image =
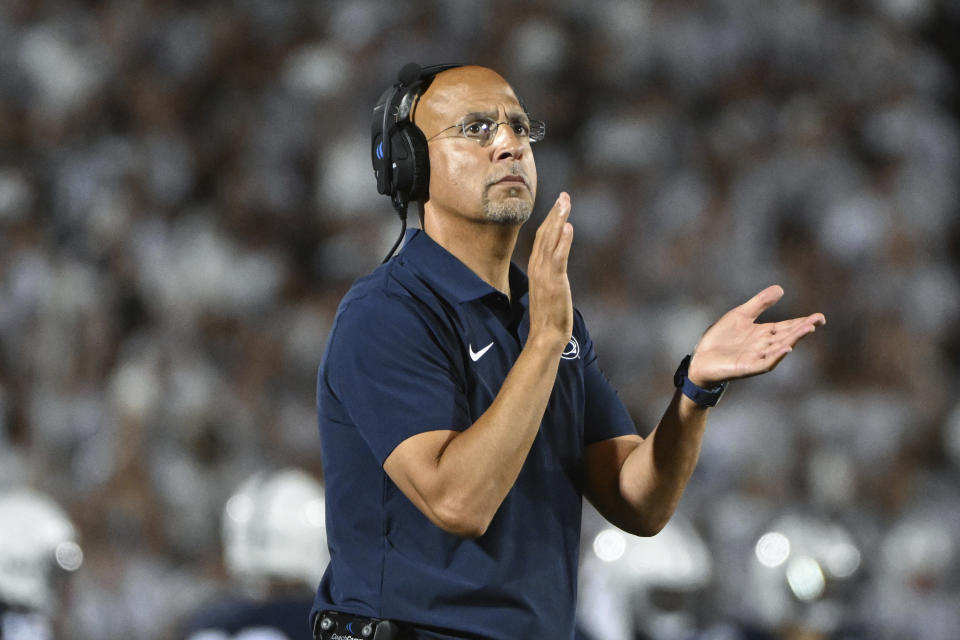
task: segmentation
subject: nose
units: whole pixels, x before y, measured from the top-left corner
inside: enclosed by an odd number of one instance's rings
[[[493,155],[495,160],[513,159],[517,160],[521,158],[525,149],[525,140],[516,134],[512,126],[506,123],[499,125],[492,144]]]

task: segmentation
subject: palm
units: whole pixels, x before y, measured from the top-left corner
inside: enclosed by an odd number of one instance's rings
[[[702,386],[712,386],[722,381],[753,376],[772,370],[792,349],[799,340],[813,332],[816,326],[825,324],[825,317],[820,313],[773,323],[756,323],[756,319],[783,296],[783,289],[776,284],[765,289],[745,303],[728,312],[706,331],[696,349],[690,365],[689,376],[691,381]]]

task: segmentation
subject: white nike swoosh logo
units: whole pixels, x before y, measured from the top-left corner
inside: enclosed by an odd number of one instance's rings
[[[472,343],[469,347],[469,354],[472,361],[476,362],[493,346],[494,342],[492,342],[475,353],[474,349],[473,351]]]

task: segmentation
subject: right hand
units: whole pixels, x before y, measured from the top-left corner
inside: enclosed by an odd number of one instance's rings
[[[568,257],[573,237],[573,227],[568,221],[571,206],[569,195],[563,191],[537,231],[528,264],[530,315],[530,331],[528,342],[542,342],[560,353],[569,342],[573,328],[573,310],[571,293],[567,272]]]

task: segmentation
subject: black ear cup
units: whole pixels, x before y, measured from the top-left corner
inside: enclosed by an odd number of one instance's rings
[[[372,135],[371,158],[376,179],[378,192],[385,195],[393,196],[391,171],[388,163],[390,151],[384,144],[384,121],[389,119],[390,110],[395,108],[392,103],[397,91],[395,87],[390,87],[381,96],[374,109],[371,131]]]
[[[419,128],[409,122],[398,128],[393,144],[393,150],[395,167],[394,172],[394,188],[396,192],[405,194],[407,201],[416,201],[428,198],[429,176],[429,159],[426,140]]]

